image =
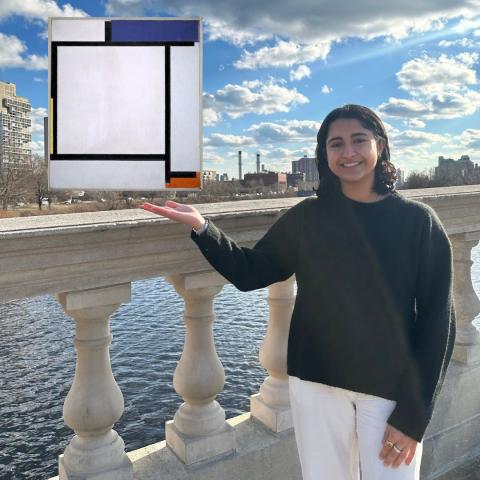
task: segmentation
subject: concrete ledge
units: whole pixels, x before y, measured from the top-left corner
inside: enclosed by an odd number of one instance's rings
[[[286,407],[273,407],[264,403],[260,393],[250,396],[250,411],[254,419],[264,424],[268,428],[274,432],[281,432],[293,428],[293,421],[290,406]]]
[[[214,460],[196,463],[188,466],[184,465],[166,445],[165,441],[128,453],[133,464],[134,476],[135,480],[271,480],[302,480],[300,467],[293,429],[277,434],[270,431],[265,427],[252,420],[249,412],[226,421],[234,429],[237,441],[237,449],[235,453],[218,461]]]
[[[132,466],[131,461],[128,457],[124,455],[124,459],[121,465],[113,470],[82,475],[78,475],[70,473],[64,461],[64,455],[60,455],[59,460],[59,476],[54,478],[62,480],[132,480]]]
[[[435,407],[435,411],[425,436],[421,471],[423,479],[428,480],[442,479],[447,473],[470,463],[475,457],[480,456],[480,415],[479,411],[480,399],[480,391],[478,387],[480,379],[480,365],[468,365],[451,362],[448,368],[444,383]],[[449,473],[448,479],[452,478],[453,473]],[[480,479],[480,471],[476,479]]]
[[[253,419],[249,412],[226,421],[234,430],[237,442],[237,449],[235,453],[225,457],[195,463],[188,466],[182,463],[164,441],[127,453],[133,465],[134,480],[302,480],[300,467],[293,429],[278,433],[274,433]],[[421,480],[480,480],[480,449],[478,457],[470,456],[456,459],[456,468],[447,472],[427,472],[422,468]],[[58,476],[49,480],[59,480]],[[428,460],[425,464],[428,471]],[[451,464],[446,468],[455,466]]]
[[[213,270],[190,238],[190,228],[139,209],[7,219],[0,220],[0,259],[2,266],[0,273],[0,301],[5,302],[10,300],[63,291],[74,291],[126,283],[141,279],[177,274],[207,274]],[[243,246],[253,246],[285,210],[306,199],[299,197],[278,199],[238,201],[194,205],[201,213],[210,217],[228,234]],[[449,235],[462,235],[467,239],[480,239],[480,185],[400,191],[406,197],[425,202],[434,208],[445,226]]]
[[[184,464],[191,465],[209,459],[215,461],[235,453],[235,430],[226,422],[221,430],[213,434],[194,437],[190,437],[183,434],[176,428],[173,420],[166,421],[166,426],[165,430],[167,443]]]

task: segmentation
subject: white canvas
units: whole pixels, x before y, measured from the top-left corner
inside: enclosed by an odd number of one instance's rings
[[[105,21],[102,19],[72,19],[53,19],[51,26],[51,37],[52,41],[105,41]]]
[[[171,47],[171,102],[172,106],[171,119],[172,124],[171,145],[171,171],[199,171],[200,143],[200,83],[198,66],[199,48],[196,44],[194,47]],[[187,143],[184,138],[190,139]]]
[[[130,46],[63,46],[58,48],[57,109],[58,113],[57,134],[57,150],[59,154],[165,154],[165,93],[164,48],[159,46],[140,47]]]
[[[131,190],[134,184],[136,190],[157,190],[166,188],[164,175],[165,165],[163,161],[143,161],[139,160],[117,161],[83,161],[60,161],[50,162],[49,167],[50,188],[67,189],[78,189],[80,184],[82,189],[105,190]]]

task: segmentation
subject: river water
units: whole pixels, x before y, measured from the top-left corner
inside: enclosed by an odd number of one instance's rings
[[[62,422],[62,407],[74,374],[75,356],[72,340],[74,333],[74,322],[63,313],[53,296],[41,296],[0,305],[0,480],[35,479],[44,480],[57,474],[57,459],[69,442],[73,432]],[[125,441],[127,452],[164,439],[164,423],[171,419],[182,400],[172,388],[173,373],[182,352],[184,339],[183,314],[183,302],[172,286],[161,278],[132,283],[132,301],[120,307],[110,320],[113,340],[110,350],[113,373],[124,395],[125,411],[115,428]],[[215,300],[216,319],[214,329],[216,349],[225,369],[226,379],[225,388],[217,398],[229,418],[249,410],[249,396],[257,392],[266,374],[258,361],[259,348],[265,333],[268,314],[267,289],[241,293],[231,285],[226,285]],[[480,248],[476,247],[472,254],[474,287],[480,297]]]

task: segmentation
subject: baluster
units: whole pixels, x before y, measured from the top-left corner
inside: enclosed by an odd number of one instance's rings
[[[174,373],[173,385],[175,390],[184,400],[172,420],[166,423],[166,443],[186,465],[221,455],[227,455],[235,451],[235,437],[234,430],[225,420],[225,412],[214,397],[223,390],[225,378],[223,367],[216,353],[212,327],[215,317],[213,306],[214,297],[221,291],[222,286],[215,285],[193,288],[188,288],[185,275],[173,275],[166,278],[183,298],[185,303],[184,321],[186,330],[183,353]]]
[[[129,480],[133,478],[132,465],[124,450],[124,443],[120,436],[112,429],[113,425],[122,415],[124,408],[123,396],[114,378],[111,368],[109,352],[111,337],[109,327],[109,318],[121,303],[129,302],[131,298],[131,284],[124,284],[108,287],[57,294],[57,299],[66,313],[74,319],[76,326],[75,346],[77,353],[76,369],[73,383],[65,401],[63,412],[65,423],[76,432],[59,461],[59,480]]]
[[[268,375],[257,394],[251,396],[251,413],[253,417],[261,422],[274,432],[279,432],[293,427],[292,422],[289,397],[287,367],[287,350],[289,329],[295,298],[294,291],[295,277],[293,276],[288,279],[270,286],[268,298],[269,308],[269,320],[266,334],[260,350],[260,363],[267,370]]]
[[[478,243],[478,239],[468,239],[468,235],[452,235],[450,238],[453,248],[454,270],[454,296],[456,315],[457,327],[455,347],[452,358],[458,362],[469,364],[474,364],[480,362],[480,336],[479,332],[472,322],[480,312],[480,301],[473,287],[472,281],[471,268],[473,262],[471,259],[471,251]]]

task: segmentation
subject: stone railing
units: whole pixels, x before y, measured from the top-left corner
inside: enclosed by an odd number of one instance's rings
[[[227,280],[213,271],[189,237],[190,228],[139,210],[117,211],[0,220],[1,269],[0,274],[0,301],[52,293],[76,325],[77,366],[72,385],[64,403],[64,421],[76,433],[59,461],[60,479],[227,479],[231,478],[301,480],[290,413],[286,369],[286,349],[289,324],[294,302],[294,278],[270,286],[268,328],[259,359],[268,373],[259,393],[251,397],[251,412],[233,419],[225,419],[225,412],[215,399],[224,386],[224,371],[215,350],[212,329],[214,319],[213,302]],[[184,401],[166,427],[166,441],[126,454],[122,440],[112,428],[123,412],[123,396],[112,374],[109,356],[109,318],[121,303],[130,302],[131,281],[158,276],[165,276],[184,300],[185,343],[182,355],[174,374],[174,388]],[[480,186],[404,191],[403,195],[429,204],[435,209],[448,231],[454,250],[457,338],[454,354],[436,410],[424,441],[423,478],[433,479],[480,454],[480,390],[480,355],[479,332],[472,322],[480,311],[480,302],[472,286],[470,253],[480,239]],[[220,227],[242,245],[252,246],[283,211],[303,199],[301,198],[232,202],[197,206],[200,212],[213,218]]]

